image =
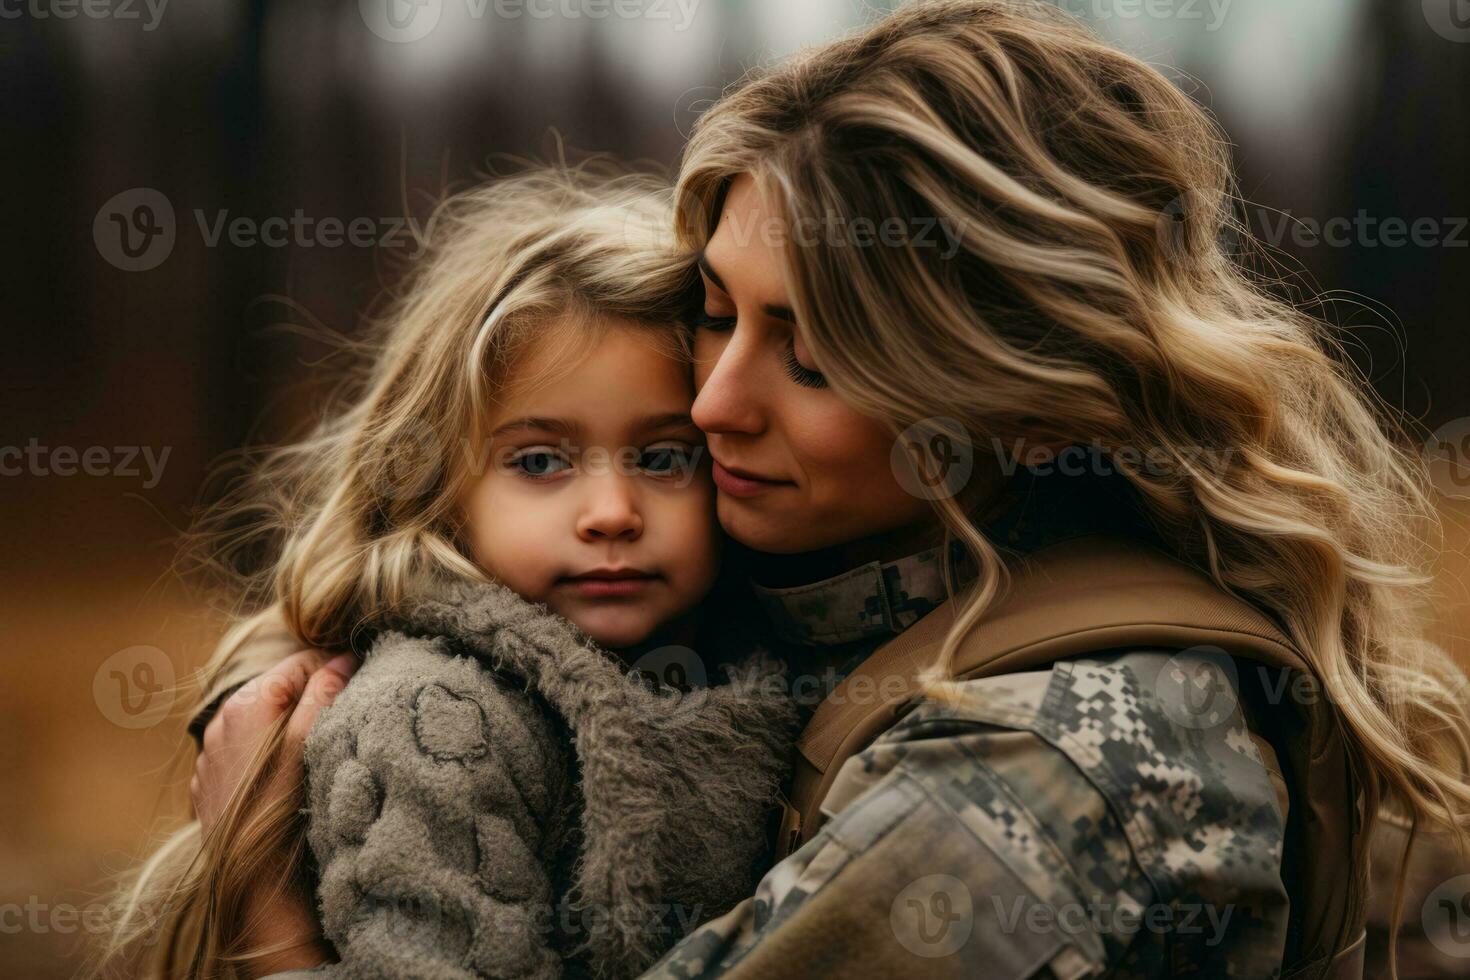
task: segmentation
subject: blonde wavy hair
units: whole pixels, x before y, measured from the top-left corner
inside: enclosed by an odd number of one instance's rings
[[[1265,257],[1238,218],[1227,140],[1207,113],[1154,68],[1104,43],[1085,26],[1047,4],[995,0],[937,0],[908,4],[854,36],[803,53],[744,78],[699,119],[682,161],[676,206],[681,242],[695,251],[709,242],[732,179],[749,174],[788,237],[825,228],[826,241],[782,250],[790,303],[821,373],[846,402],[900,432],[953,419],[999,446],[1071,442],[1099,446],[1134,488],[1167,543],[1224,587],[1274,611],[1336,705],[1370,819],[1387,803],[1414,824],[1443,827],[1463,842],[1470,789],[1464,778],[1470,745],[1464,677],[1426,637],[1427,535],[1438,530],[1424,464],[1401,418],[1372,397],[1328,325],[1275,295],[1257,260]],[[952,540],[963,541],[981,571],[925,683],[943,697],[955,649],[1008,581],[1002,559],[953,497],[934,502]],[[901,226],[880,245],[872,234],[894,220]]]
[[[181,551],[222,575],[236,620],[201,673],[192,716],[230,686],[261,674],[292,649],[361,649],[383,616],[428,580],[447,576],[486,581],[461,538],[460,491],[486,457],[473,448],[489,446],[486,426],[496,402],[527,386],[550,383],[595,343],[610,316],[645,328],[655,347],[686,361],[689,355],[683,313],[695,278],[689,257],[675,252],[668,180],[593,158],[581,165],[534,168],[448,197],[430,220],[422,260],[361,341],[343,342],[352,362],[333,408],[305,439],[243,456],[245,476],[195,521]],[[121,883],[108,942],[96,957],[92,972],[150,978],[237,977],[244,961],[275,950],[246,948],[241,921],[245,896],[262,881],[308,894],[301,790],[262,811],[253,802],[270,777],[285,729],[284,716],[261,746],[210,835],[203,836],[197,819],[179,829]],[[531,372],[523,356],[533,342],[548,342],[540,371]],[[299,646],[257,642],[284,624]]]

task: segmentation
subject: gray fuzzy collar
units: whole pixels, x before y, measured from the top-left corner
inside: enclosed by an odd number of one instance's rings
[[[630,976],[641,972],[694,925],[722,913],[750,894],[768,864],[766,830],[785,778],[799,721],[778,661],[762,648],[752,650],[737,666],[723,665],[725,678],[710,664],[710,684],[682,693],[637,682],[614,656],[598,648],[568,621],[496,584],[453,582],[410,604],[392,626],[405,632],[446,637],[495,671],[517,678],[558,715],[573,736],[582,806],[570,892],[572,908],[601,912],[605,927],[591,930],[579,951],[595,976]],[[666,679],[682,672],[697,684],[706,668],[687,648],[669,647],[643,657],[634,665]]]

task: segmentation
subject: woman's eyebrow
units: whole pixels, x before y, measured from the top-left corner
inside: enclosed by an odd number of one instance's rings
[[[697,264],[709,280],[722,291],[728,293],[728,289],[719,275],[713,269],[703,251],[697,255]],[[793,311],[788,307],[777,304],[764,304],[762,310],[766,315],[792,323],[797,322]]]
[[[722,279],[714,270],[702,249],[696,257],[697,265],[711,282],[722,291],[728,292]]]

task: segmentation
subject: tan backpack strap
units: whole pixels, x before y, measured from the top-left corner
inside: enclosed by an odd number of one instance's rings
[[[1044,667],[1058,660],[1120,646],[1184,648],[1215,644],[1235,653],[1245,649],[1269,663],[1296,666],[1301,662],[1287,639],[1264,613],[1218,589],[1208,578],[1158,550],[1128,539],[1103,534],[1069,539],[1030,554],[1012,569],[1010,587],[962,641],[954,663],[953,676],[969,679]],[[793,786],[791,804],[808,814],[795,797],[822,799],[840,764],[893,724],[897,712],[918,693],[916,676],[923,667],[935,661],[956,614],[951,599],[870,656],[819,705],[796,747],[819,787]],[[805,818],[800,840],[811,839],[820,820]]]
[[[1086,535],[1035,550],[1012,567],[1010,588],[997,599],[957,648],[952,676],[971,679],[1044,668],[1059,660],[1115,648],[1214,646],[1263,666],[1314,673],[1277,624],[1263,611],[1221,589],[1207,576],[1159,550],[1133,540],[1109,535]],[[819,705],[799,741],[795,771],[778,841],[782,855],[814,837],[825,818],[820,808],[842,764],[889,728],[917,695],[916,674],[936,658],[955,616],[952,599],[870,656]],[[1306,736],[1283,745],[1312,855],[1305,873],[1314,878],[1302,914],[1309,955],[1329,955],[1350,945],[1361,926],[1356,868],[1344,863],[1358,829],[1355,794],[1342,741],[1329,705],[1305,705]]]

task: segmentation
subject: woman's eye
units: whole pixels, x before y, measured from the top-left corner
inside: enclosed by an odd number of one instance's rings
[[[824,375],[820,372],[801,365],[796,355],[794,341],[791,346],[787,347],[783,355],[783,366],[788,376],[797,384],[806,387],[820,389],[828,386]]]
[[[692,468],[692,458],[689,451],[681,447],[657,447],[645,451],[640,458],[639,467],[650,474],[662,476],[682,475]]]
[[[713,316],[700,310],[693,316],[691,324],[692,328],[697,330],[702,329],[718,332],[723,332],[731,329],[735,326],[737,318],[733,316],[725,317]]]
[[[558,454],[550,451],[540,450],[533,450],[519,455],[512,460],[511,465],[525,476],[536,478],[545,478],[570,467],[570,463]]]

